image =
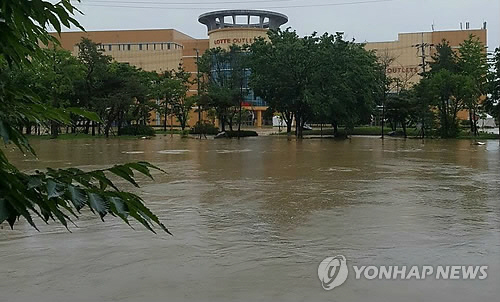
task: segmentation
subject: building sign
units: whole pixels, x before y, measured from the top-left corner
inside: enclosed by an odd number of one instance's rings
[[[216,45],[237,44],[242,44],[240,45],[247,44],[251,44],[260,37],[255,37],[253,38],[232,38],[218,39],[214,40],[214,44]]]
[[[417,67],[391,67],[387,68],[387,74],[406,73],[415,74],[419,72],[419,68]]]

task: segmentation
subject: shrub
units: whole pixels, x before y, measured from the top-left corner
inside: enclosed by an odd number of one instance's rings
[[[257,132],[253,131],[243,130],[241,130],[240,135],[240,137],[254,137],[258,136]],[[227,137],[232,138],[237,138],[238,136],[238,131],[226,131]]]
[[[130,125],[121,129],[120,135],[144,136],[153,136],[155,135],[155,131],[152,127],[145,125]]]
[[[191,134],[197,134],[216,135],[219,133],[219,128],[214,126],[213,124],[206,122],[202,123],[197,123],[190,131]]]

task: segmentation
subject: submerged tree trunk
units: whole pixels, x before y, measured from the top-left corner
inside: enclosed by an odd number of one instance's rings
[[[335,120],[334,122],[332,122],[333,131],[334,137],[338,137],[338,124]]]
[[[89,134],[90,124],[90,120],[86,120],[85,123],[84,134]]]
[[[402,125],[404,138],[407,138],[407,127],[405,119],[404,118],[401,122]]]
[[[421,127],[422,135],[422,139],[425,139],[426,134],[425,131],[425,112],[422,118],[422,127],[421,125],[422,129]]]
[[[187,123],[187,117],[185,112],[180,112],[179,117],[179,121],[181,128],[182,131],[184,131],[186,127]],[[189,114],[188,112],[187,114]]]
[[[297,138],[302,139],[303,137],[303,120],[302,116],[298,113],[296,113],[296,134]]]
[[[241,136],[241,132],[242,116],[242,102],[240,99],[239,106],[239,111],[238,128],[238,140],[239,140]]]
[[[470,130],[472,135],[476,136],[475,125],[473,124],[475,124],[474,120],[475,120],[473,117],[474,113],[472,108],[469,108],[469,116],[470,126]]]
[[[57,138],[59,134],[59,127],[57,123],[55,122],[51,122],[50,125],[51,137],[53,138]]]
[[[220,123],[221,127],[221,132],[225,132],[225,126],[226,126],[225,124],[226,120],[224,115],[220,115],[219,118]]]
[[[287,133],[290,134],[291,134],[292,130],[292,121],[288,121],[286,122],[287,126]]]
[[[167,126],[168,112],[168,108],[166,104],[165,106],[164,117],[164,122],[163,124],[164,132],[168,131],[167,130]]]

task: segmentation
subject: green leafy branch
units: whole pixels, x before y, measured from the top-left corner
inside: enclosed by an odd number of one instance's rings
[[[9,170],[0,169],[0,190],[3,194],[0,198],[0,223],[7,221],[12,228],[20,216],[25,218],[31,226],[38,230],[31,213],[35,214],[46,223],[57,220],[68,229],[68,223],[74,223],[72,217],[77,218],[83,208],[87,207],[104,221],[104,217],[108,214],[119,217],[130,226],[129,216],[133,218],[154,233],[153,225],[157,225],[167,233],[172,234],[145,205],[143,199],[134,194],[121,191],[107,175],[112,174],[138,187],[140,187],[134,179],[134,170],[152,179],[150,169],[162,170],[146,162],[139,162],[120,165],[116,165],[111,168],[86,172],[76,168],[62,169],[49,169],[45,172],[36,171],[35,175],[29,175],[21,172],[11,166]]]

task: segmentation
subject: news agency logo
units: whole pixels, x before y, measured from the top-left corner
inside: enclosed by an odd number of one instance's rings
[[[457,266],[445,265],[431,266],[427,265],[421,266],[399,266],[395,265],[383,266],[360,266],[352,265],[355,280],[365,279],[366,280],[424,280],[431,277],[435,280],[485,280],[488,276],[488,266]],[[324,289],[328,291],[340,286],[346,282],[349,274],[349,269],[346,257],[342,255],[332,257],[325,258],[319,265],[318,270],[318,276]]]
[[[348,269],[346,257],[342,255],[338,255],[338,256],[326,258],[320,264],[318,268],[318,276],[321,281],[322,287],[326,290],[331,290],[343,284],[347,280],[348,274]]]

